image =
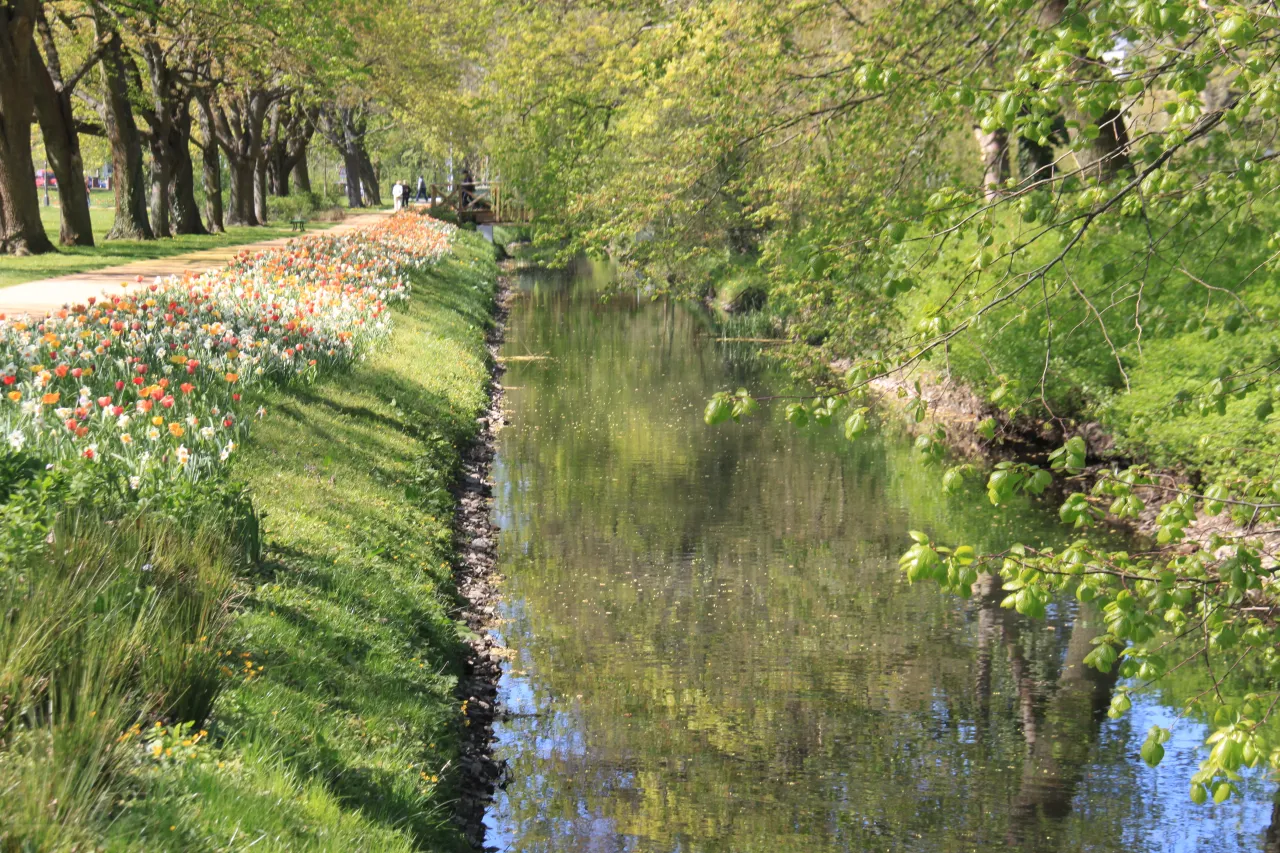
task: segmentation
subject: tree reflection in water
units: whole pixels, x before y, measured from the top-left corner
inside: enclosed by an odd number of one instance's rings
[[[511,425],[502,435],[496,477],[509,644],[520,652],[504,685],[507,706],[520,713],[503,727],[501,748],[512,761],[510,783],[491,816],[492,844],[518,851],[969,851],[983,849],[1127,851],[1256,848],[1271,812],[1238,804],[1188,820],[1184,776],[1172,796],[1136,758],[1143,733],[1104,718],[1115,679],[1081,667],[1097,617],[1067,601],[1034,624],[998,606],[1002,593],[991,584],[969,603],[905,583],[895,562],[909,526],[985,548],[1050,540],[1062,534],[1052,511],[1030,505],[999,511],[940,496],[936,470],[920,467],[905,438],[881,431],[850,445],[822,431],[798,432],[766,414],[750,422],[710,431],[700,420],[706,397],[716,388],[778,384],[746,348],[710,343],[697,312],[627,291],[602,300],[589,267],[573,278],[533,277],[512,314],[506,352],[551,356],[509,366]]]

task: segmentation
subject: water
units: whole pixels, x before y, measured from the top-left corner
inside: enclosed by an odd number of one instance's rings
[[[745,424],[706,428],[700,416],[714,390],[746,386],[756,393],[783,386],[744,347],[714,343],[697,311],[633,294],[601,298],[608,269],[583,263],[573,276],[539,273],[526,277],[508,329],[506,355],[548,357],[511,362],[505,380],[513,423],[502,433],[494,477],[505,593],[503,638],[517,652],[502,681],[502,699],[514,715],[498,731],[512,779],[489,815],[490,844],[510,851],[764,851],[1197,851],[1261,849],[1272,820],[1271,788],[1261,780],[1246,781],[1246,797],[1218,807],[1193,808],[1186,787],[1202,732],[1184,725],[1155,772],[1137,757],[1148,725],[1171,722],[1174,712],[1148,697],[1120,722],[1104,717],[1114,682],[1078,665],[1090,647],[1092,615],[1064,602],[1037,623],[998,608],[999,590],[967,602],[906,581],[895,563],[914,527],[942,541],[994,548],[1061,537],[1051,506],[1000,510],[940,495],[939,473],[914,459],[909,440],[887,428],[849,445],[831,429],[798,431],[769,411]]]

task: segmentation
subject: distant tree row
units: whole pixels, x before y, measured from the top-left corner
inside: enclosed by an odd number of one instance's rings
[[[263,224],[269,196],[311,190],[307,151],[318,136],[339,154],[345,167],[347,203],[352,207],[382,203],[370,143],[372,134],[396,125],[414,125],[424,138],[439,129],[448,112],[418,113],[426,102],[453,99],[465,64],[467,34],[444,8],[385,0],[0,0],[0,254],[40,253],[55,250],[41,223],[32,142],[35,125],[57,187],[61,214],[60,243],[69,246],[94,245],[81,139],[101,136],[109,150],[116,220],[106,239],[139,239],[223,231],[226,226]],[[198,201],[197,180],[203,182],[203,211]]]

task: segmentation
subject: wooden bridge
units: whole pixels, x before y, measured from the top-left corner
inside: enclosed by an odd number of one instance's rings
[[[464,196],[461,186],[429,185],[429,205],[436,208],[443,208],[456,213],[459,222],[472,222],[478,225],[495,224],[523,224],[531,221],[531,213],[511,192],[504,192],[501,181],[476,182]]]

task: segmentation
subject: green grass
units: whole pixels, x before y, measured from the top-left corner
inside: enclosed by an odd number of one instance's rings
[[[473,437],[487,374],[484,336],[496,273],[490,248],[479,238],[460,235],[457,257],[418,277],[409,307],[398,315],[391,342],[351,373],[269,395],[267,419],[259,423],[237,469],[264,515],[264,557],[257,575],[244,583],[233,654],[227,660],[236,682],[220,698],[212,722],[238,769],[224,779],[206,768],[192,778],[169,781],[172,793],[159,815],[147,804],[147,824],[161,829],[153,850],[168,847],[167,825],[177,826],[171,849],[210,849],[237,824],[278,837],[277,849],[387,849],[463,849],[449,818],[449,762],[456,757],[461,713],[452,691],[462,648],[453,609],[450,483],[456,471],[459,446]],[[270,780],[270,797],[244,797],[256,788],[247,780]],[[197,801],[182,796],[193,784],[204,794]]]
[[[246,484],[261,526],[221,516],[211,503],[206,527],[183,520],[199,508],[184,507],[141,545],[127,527],[108,526],[83,549],[37,557],[50,565],[45,574],[0,572],[4,594],[42,606],[13,608],[0,637],[0,696],[68,696],[20,725],[0,721],[0,790],[5,790],[0,849],[229,850],[467,850],[450,817],[462,714],[454,692],[464,648],[452,575],[452,481],[486,399],[488,325],[497,275],[491,247],[475,234],[458,234],[453,257],[413,277],[414,298],[396,314],[393,337],[348,373],[266,394],[267,418],[257,423],[232,472]],[[46,575],[54,580],[33,593],[21,584]],[[261,559],[244,560],[261,540]],[[190,743],[201,724],[210,734]],[[38,676],[53,673],[53,688]]]
[[[290,235],[291,229],[287,221],[260,227],[231,227],[224,234],[199,236],[183,236],[145,241],[103,241],[114,220],[114,208],[98,206],[96,199],[91,214],[96,245],[92,247],[59,247],[57,253],[20,257],[0,256],[0,288],[31,281],[141,261],[158,259],[206,249],[247,244]],[[53,206],[41,209],[46,230],[56,245],[59,234],[59,207]],[[307,224],[308,230],[319,230],[329,227],[333,223],[315,222]]]
[[[1002,404],[1013,402],[1029,414],[1044,417],[1046,400],[1054,414],[1083,421],[1098,420],[1114,435],[1118,451],[1129,459],[1180,470],[1206,481],[1273,473],[1280,453],[1276,414],[1262,420],[1255,416],[1260,403],[1278,392],[1260,369],[1280,352],[1276,321],[1280,311],[1275,275],[1263,269],[1270,229],[1260,225],[1276,217],[1274,209],[1259,206],[1247,215],[1231,218],[1201,233],[1186,225],[1174,225],[1162,253],[1147,259],[1147,226],[1137,218],[1092,233],[1062,266],[1055,267],[1044,282],[995,309],[952,343],[947,360],[939,353],[928,367],[937,372],[948,370],[985,396],[1006,389]],[[953,242],[934,269],[897,303],[903,312],[901,330],[913,330],[947,304],[961,320],[1000,291],[987,291],[1003,271],[1001,265],[974,278],[969,265],[977,246],[969,239]],[[1223,413],[1200,414],[1198,403],[1217,377],[1244,374],[1253,383],[1241,399],[1227,398]],[[1033,261],[1019,263],[1020,270],[1046,262],[1062,248],[1054,241],[1041,241],[1029,250]],[[1008,212],[997,222],[996,243],[1016,235],[1021,224]],[[1089,295],[1098,315],[1077,296],[1075,287]],[[1189,395],[1190,405],[1173,405],[1179,391]],[[1162,234],[1163,225],[1156,221],[1151,230]],[[1204,282],[1193,281],[1184,271],[1191,271]]]

